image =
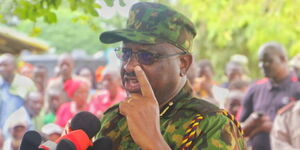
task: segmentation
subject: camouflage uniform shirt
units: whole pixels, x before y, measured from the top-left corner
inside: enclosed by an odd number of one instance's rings
[[[186,84],[176,97],[172,100],[173,104],[160,119],[161,132],[165,140],[173,150],[177,149],[208,150],[220,149],[233,150],[237,150],[246,149],[241,131],[237,122],[230,119],[230,115],[208,102],[193,97],[191,88],[189,84]],[[126,118],[119,114],[118,105],[116,105],[105,112],[102,122],[102,127],[96,138],[107,136],[111,138],[113,142],[113,150],[131,150],[140,149],[138,145],[136,145],[130,135],[127,125]]]

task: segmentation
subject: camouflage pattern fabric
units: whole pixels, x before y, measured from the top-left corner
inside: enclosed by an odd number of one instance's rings
[[[212,150],[216,149],[229,150],[242,150],[246,149],[242,133],[241,131],[234,121],[228,117],[224,111],[219,109],[211,103],[193,97],[190,85],[187,83],[181,91],[173,100],[174,103],[170,109],[160,118],[161,132],[166,141],[173,150],[182,149],[185,138],[187,133],[191,133],[188,129],[192,126],[197,126],[190,131],[196,131],[191,135],[194,137],[186,149],[199,150]],[[104,115],[102,122],[102,127],[96,138],[106,136],[110,137],[113,141],[114,150],[133,150],[140,149],[133,141],[128,130],[126,120],[118,111],[118,104],[108,110]],[[195,119],[200,121],[197,123],[192,122]]]
[[[193,38],[195,37],[196,33],[195,28],[192,22],[186,17],[180,13],[164,5],[156,3],[140,2],[134,5],[133,5],[129,13],[129,17],[127,21],[127,25],[125,29],[111,31],[105,32],[100,35],[100,40],[104,43],[113,43],[126,40],[144,44],[154,44],[163,42],[167,42],[187,52],[191,52]]]

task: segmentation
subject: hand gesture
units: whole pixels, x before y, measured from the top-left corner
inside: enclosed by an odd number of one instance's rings
[[[131,94],[129,98],[128,98],[119,105],[119,109],[120,113],[126,117],[127,122],[129,131],[135,143],[143,149],[169,149],[168,145],[167,145],[162,136],[160,130],[159,106],[151,86],[144,72],[140,66],[136,66],[134,70],[141,89],[141,94],[136,94],[138,93]]]

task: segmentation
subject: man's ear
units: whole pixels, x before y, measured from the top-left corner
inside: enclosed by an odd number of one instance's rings
[[[186,75],[188,70],[189,69],[191,65],[193,60],[193,56],[191,54],[188,54],[180,56],[180,75]]]

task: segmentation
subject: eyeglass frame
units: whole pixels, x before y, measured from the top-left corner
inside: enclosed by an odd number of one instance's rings
[[[133,52],[132,48],[118,47],[114,49],[115,53],[118,58],[119,59],[123,62],[127,62],[132,58],[133,54],[137,60],[140,64],[146,65],[150,65],[157,61],[158,59],[167,58],[169,57],[189,54],[188,52],[182,50],[182,52],[171,54],[167,54],[161,55],[163,54],[157,54],[149,52],[144,50],[140,50],[136,52]],[[141,52],[145,52],[150,54],[154,57],[153,62],[149,64],[145,64],[140,62],[137,54]],[[118,57],[117,51],[122,51],[124,49],[129,49],[131,52],[131,54],[127,61],[123,60],[119,55]]]

